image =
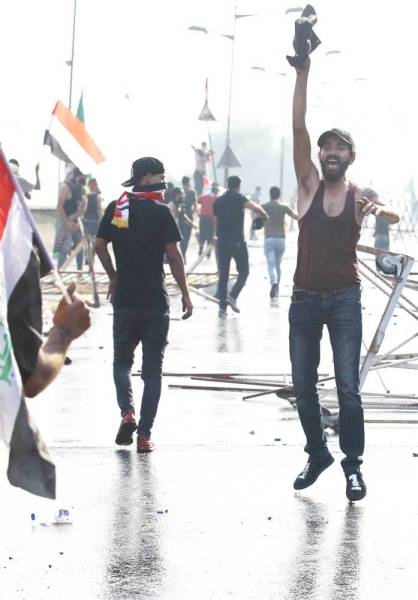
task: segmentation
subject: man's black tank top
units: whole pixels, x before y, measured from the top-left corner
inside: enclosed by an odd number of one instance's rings
[[[69,181],[64,182],[68,185],[71,191],[71,198],[65,201],[63,207],[64,211],[67,216],[71,216],[73,214],[78,210],[81,205],[82,201],[82,189],[76,186]]]
[[[350,183],[342,213],[335,217],[328,216],[324,210],[324,194],[325,190],[324,181],[321,181],[310,207],[299,223],[298,254],[294,282],[295,286],[312,291],[323,292],[328,292],[354,286],[360,285],[356,248],[360,235],[360,228],[355,219],[355,196],[356,186]]]

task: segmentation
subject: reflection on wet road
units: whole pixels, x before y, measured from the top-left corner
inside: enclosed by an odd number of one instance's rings
[[[138,456],[128,450],[116,450],[117,461],[116,468],[119,474],[115,481],[116,486],[113,511],[111,516],[108,548],[106,586],[108,597],[115,600],[120,599],[134,598],[146,591],[148,597],[152,595],[158,597],[163,586],[164,572],[164,565],[160,549],[158,501],[156,494],[156,484],[152,469],[152,463],[146,455]]]

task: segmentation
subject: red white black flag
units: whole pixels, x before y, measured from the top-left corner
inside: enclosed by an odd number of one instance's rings
[[[27,343],[30,338],[25,332],[41,332],[42,324],[40,274],[46,274],[52,265],[44,250],[37,231],[18,185],[0,147],[0,436],[9,451],[7,475],[11,484],[22,488],[32,493],[49,498],[55,498],[55,467],[50,458],[41,437],[28,412],[25,400],[21,374],[28,378],[35,366],[37,353],[41,342],[38,335],[33,343]]]

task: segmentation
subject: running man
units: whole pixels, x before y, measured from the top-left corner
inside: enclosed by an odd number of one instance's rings
[[[218,285],[219,307],[219,317],[225,317],[228,305],[235,312],[239,314],[240,310],[237,305],[237,299],[245,284],[249,273],[249,260],[247,246],[244,236],[244,209],[255,211],[262,219],[267,220],[267,215],[264,209],[250,201],[240,193],[241,179],[237,176],[230,176],[227,181],[228,189],[224,194],[216,199],[213,207],[215,228],[217,237],[217,250],[219,277]],[[228,287],[230,264],[233,257],[238,273],[238,278],[229,295]]]
[[[271,288],[270,291],[270,298],[276,298],[279,294],[279,287],[281,275],[281,262],[285,249],[285,216],[288,215],[293,219],[297,220],[297,216],[290,208],[279,203],[281,193],[280,188],[276,186],[272,186],[269,191],[270,195],[270,202],[262,205],[262,208],[267,212],[269,218],[265,224],[264,231],[265,235],[264,248],[267,264]]]

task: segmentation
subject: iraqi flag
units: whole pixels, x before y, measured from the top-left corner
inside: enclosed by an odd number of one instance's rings
[[[61,160],[67,163],[72,163],[76,166],[84,173],[90,173],[95,171],[98,165],[106,160],[103,154],[93,139],[88,132],[82,120],[76,116],[59,100],[55,105],[49,127],[45,132],[44,139],[44,144],[50,147],[52,154]]]
[[[55,498],[55,467],[37,429],[29,415],[25,400],[21,375],[27,379],[35,367],[37,354],[41,343],[42,315],[40,277],[51,269],[52,264],[44,248],[18,185],[0,147],[0,437],[9,451],[7,475],[10,483],[32,493],[49,498]]]

